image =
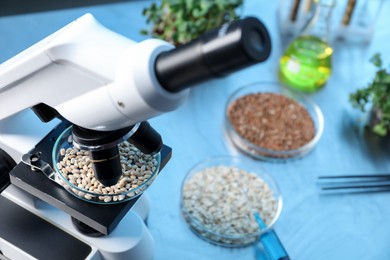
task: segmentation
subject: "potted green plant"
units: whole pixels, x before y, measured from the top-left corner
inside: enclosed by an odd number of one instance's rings
[[[374,133],[380,136],[388,136],[390,129],[390,72],[383,67],[383,64],[380,53],[377,53],[369,60],[374,64],[377,69],[375,75],[373,79],[366,88],[359,89],[355,92],[350,94],[350,101],[354,107],[359,109],[363,112],[366,112],[368,106],[371,105],[371,113],[369,123],[368,125]]]
[[[243,0],[217,0],[213,1],[207,0],[161,0],[158,4],[154,2],[148,7],[143,9],[143,15],[147,17],[147,24],[152,24],[151,30],[142,30],[141,33],[147,35],[167,41],[177,46],[185,43],[199,36],[206,31],[219,26],[225,23],[239,18],[239,11],[243,4]]]

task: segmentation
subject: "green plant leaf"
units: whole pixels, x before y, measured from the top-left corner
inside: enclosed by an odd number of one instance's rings
[[[386,136],[388,132],[388,127],[387,127],[381,123],[380,124],[376,124],[372,129],[373,132],[380,136]]]
[[[159,5],[154,3],[149,6],[149,8],[145,8],[142,13],[146,18],[147,23],[151,23],[152,25],[150,35],[170,42],[176,45],[179,45],[187,42],[197,37],[209,29],[218,27],[228,21],[238,18],[240,16],[235,12],[243,5],[243,0],[217,0],[213,1],[209,0],[161,0]],[[143,30],[141,34],[145,34],[145,30]]]
[[[366,88],[361,88],[350,94],[349,100],[353,107],[357,108],[364,112],[368,104],[370,104],[374,107],[379,110],[381,115],[379,123],[372,127],[373,132],[379,135],[383,136],[388,134],[390,127],[390,72],[386,70],[382,67],[383,64],[380,53],[376,53],[370,60],[374,65],[374,66],[378,68],[375,74],[373,79]]]
[[[370,60],[370,62],[374,64],[376,67],[381,68],[382,66],[382,61],[381,57],[379,53],[376,53]]]
[[[140,33],[140,34],[145,35],[149,35],[149,31],[144,29],[145,30],[141,30]]]

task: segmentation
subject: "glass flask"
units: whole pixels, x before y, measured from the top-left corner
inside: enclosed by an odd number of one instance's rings
[[[331,12],[335,4],[335,0],[317,0],[315,3],[315,10],[312,17],[302,31],[289,45],[280,59],[279,64],[279,77],[282,83],[304,92],[313,92],[322,88],[326,83],[331,74],[332,66],[332,56],[333,50],[329,43],[329,25]]]

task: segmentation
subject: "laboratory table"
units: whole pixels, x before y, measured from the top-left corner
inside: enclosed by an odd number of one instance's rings
[[[372,40],[366,44],[355,44],[339,41],[334,42],[333,74],[328,83],[323,89],[310,95],[323,111],[325,126],[323,135],[313,151],[302,159],[282,163],[258,162],[277,182],[283,198],[283,210],[274,228],[291,258],[300,260],[373,259],[390,259],[390,192],[347,194],[322,194],[317,185],[317,175],[360,174],[386,173],[390,171],[389,144],[365,131],[362,122],[365,116],[352,108],[348,100],[349,93],[367,85],[375,70],[368,60],[376,52],[380,51],[386,64],[390,64],[390,29],[389,22],[390,2],[385,0],[377,20]],[[147,225],[155,241],[155,260],[192,259],[196,260],[207,259],[254,259],[254,247],[236,248],[226,248],[213,245],[199,238],[190,231],[179,210],[182,180],[193,165],[209,157],[224,155],[244,156],[235,150],[226,140],[223,130],[224,105],[229,95],[240,86],[256,81],[277,81],[278,60],[283,51],[283,44],[279,33],[277,19],[278,1],[247,0],[242,11],[244,15],[251,15],[259,18],[268,26],[273,44],[271,56],[267,61],[221,79],[216,79],[192,89],[187,101],[179,109],[149,120],[160,133],[165,143],[173,148],[172,159],[147,192],[151,202],[151,210]],[[136,41],[142,41],[148,37],[139,33],[141,29],[149,28],[141,12],[151,1],[129,1],[123,2],[11,15],[0,17],[0,61],[1,63],[87,12],[91,13],[105,26]]]

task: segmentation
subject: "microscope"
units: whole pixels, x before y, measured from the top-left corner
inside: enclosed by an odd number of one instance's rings
[[[162,138],[147,120],[177,108],[184,102],[191,88],[210,79],[217,78],[266,60],[271,52],[270,37],[265,27],[257,18],[249,17],[233,22],[206,33],[199,38],[177,48],[161,40],[149,39],[138,43],[109,30],[97,22],[91,14],[86,14],[41,41],[0,65],[0,259],[153,259],[154,241],[146,225],[150,207],[145,193],[126,201],[108,204],[91,202],[77,198],[52,178],[57,174],[51,158],[54,144],[65,129],[71,129],[72,143],[75,147],[88,151],[96,179],[105,187],[117,183],[122,173],[118,144],[126,140],[145,154],[160,154],[160,172],[171,157],[171,148],[162,142]]]

